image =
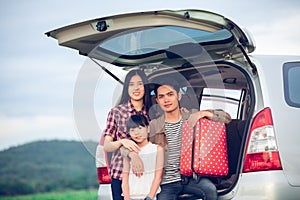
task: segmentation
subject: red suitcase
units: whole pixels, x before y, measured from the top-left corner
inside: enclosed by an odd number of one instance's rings
[[[194,173],[200,176],[206,176],[219,177],[226,176],[228,173],[227,143],[226,140],[226,131],[225,124],[220,122],[213,121],[205,118],[201,118],[196,124],[195,127],[191,128],[187,125],[187,121],[183,122],[182,133],[182,144],[181,148],[180,169],[182,175],[187,176],[192,176]]]

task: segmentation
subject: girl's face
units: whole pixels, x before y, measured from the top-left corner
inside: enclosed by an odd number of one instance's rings
[[[150,130],[148,130],[149,128],[148,127],[138,126],[139,127],[131,128],[130,127],[129,133],[132,139],[137,143],[144,143],[142,142],[147,141],[148,131]]]
[[[138,101],[142,100],[144,96],[145,92],[144,88],[144,84],[140,76],[138,75],[134,75],[130,80],[128,88],[128,93],[129,95],[131,100]]]

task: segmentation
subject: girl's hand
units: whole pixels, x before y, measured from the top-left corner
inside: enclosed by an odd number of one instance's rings
[[[138,153],[140,150],[139,146],[133,141],[129,139],[121,139],[121,144],[126,148],[132,152],[132,151]]]

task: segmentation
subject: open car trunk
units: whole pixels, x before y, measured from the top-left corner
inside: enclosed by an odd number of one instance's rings
[[[159,11],[143,12],[104,17],[60,28],[46,33],[50,37],[57,39],[60,45],[78,50],[80,54],[86,56],[92,60],[91,64],[99,66],[99,70],[103,70],[117,82],[122,85],[122,78],[115,72],[114,68],[124,71],[129,71],[138,68],[143,69],[148,76],[150,83],[155,83],[157,78],[168,77],[174,78],[180,85],[182,96],[180,103],[182,107],[189,109],[221,109],[229,113],[233,119],[231,123],[226,124],[229,166],[229,174],[225,177],[210,177],[217,187],[220,195],[228,193],[235,185],[240,174],[249,123],[252,115],[255,103],[253,87],[248,74],[256,74],[256,69],[246,54],[254,51],[255,47],[253,42],[247,33],[230,20],[214,13],[196,10],[185,10],[173,11],[165,10]],[[160,111],[153,97],[152,106],[150,110],[150,117],[155,118]]]

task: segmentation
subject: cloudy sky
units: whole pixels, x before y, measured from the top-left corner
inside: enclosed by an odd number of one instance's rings
[[[83,1],[67,0],[57,0],[47,1],[29,0],[23,1],[11,0],[9,1],[0,1],[0,39],[1,43],[0,66],[0,150],[33,141],[49,139],[74,139],[79,140],[85,137],[79,132],[74,119],[73,100],[76,82],[87,58],[78,55],[76,51],[58,46],[57,41],[51,38],[46,37],[44,33],[53,29],[79,22],[104,16],[131,11],[166,9],[180,9],[187,8],[208,10],[224,15],[242,27],[246,27],[252,34],[256,42],[256,54],[287,54],[300,55],[300,12],[300,0],[288,0],[284,1],[278,0],[256,0],[244,2],[237,0],[128,0],[87,0]],[[98,131],[92,133],[89,137],[97,140],[103,126],[101,120],[106,119],[106,113],[100,112],[96,106],[91,106],[96,118]]]

